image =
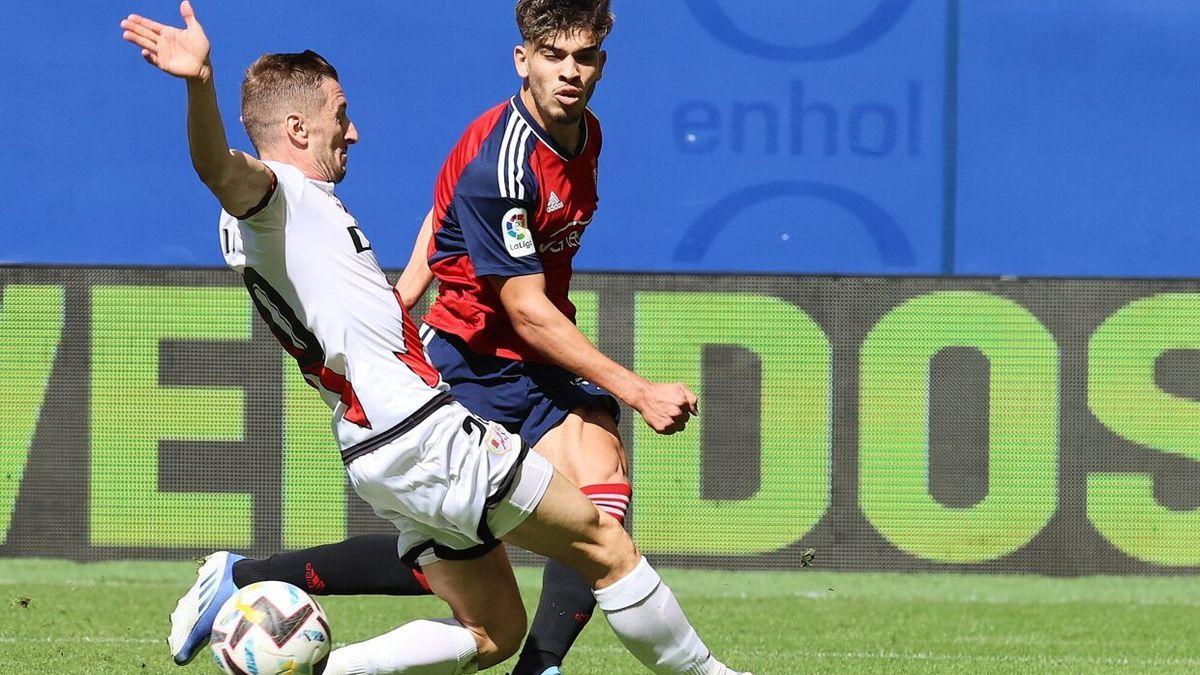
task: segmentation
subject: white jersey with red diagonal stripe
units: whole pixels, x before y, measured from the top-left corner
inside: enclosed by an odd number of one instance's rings
[[[333,430],[342,449],[351,448],[395,427],[447,388],[425,357],[414,325],[382,271],[367,237],[335,194],[333,184],[306,178],[295,166],[267,160],[276,177],[274,189],[258,211],[240,220],[222,212],[220,228],[221,245],[227,262],[241,273],[254,305],[285,350],[295,358],[306,381],[317,390],[333,411]]]

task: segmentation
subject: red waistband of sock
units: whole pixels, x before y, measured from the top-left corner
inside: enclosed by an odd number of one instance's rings
[[[611,483],[609,484],[598,484],[583,486],[581,490],[600,510],[614,517],[619,523],[624,524],[625,518],[631,502],[632,490],[630,485],[623,483]]]

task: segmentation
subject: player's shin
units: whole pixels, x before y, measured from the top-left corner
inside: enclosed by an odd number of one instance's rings
[[[577,572],[561,562],[551,559],[546,563],[538,607],[518,663],[514,666],[513,675],[541,675],[551,668],[563,665],[566,654],[590,619],[596,604],[591,585]],[[630,486],[626,483],[607,483],[582,486],[580,490],[599,509],[623,525],[632,494]]]
[[[687,619],[674,595],[649,564],[636,550],[628,535],[615,520],[602,517],[593,505],[556,472],[534,513],[504,538],[510,543],[558,559],[580,572],[595,589],[594,594],[611,627],[631,654],[654,672],[690,675],[723,675],[731,671],[714,658]]]
[[[420,620],[411,622],[375,638],[336,649],[330,655],[324,675],[369,675],[403,673],[458,675],[477,672],[475,660],[478,648],[474,634],[453,619],[439,620]]]
[[[548,560],[544,569],[542,587],[539,603],[519,659],[513,670],[513,675],[541,675],[554,667],[561,666],[567,653],[591,617],[596,604],[590,585],[578,572],[555,560]]]
[[[595,591],[597,602],[613,630],[631,654],[654,672],[666,674],[707,675],[727,672],[724,666],[714,658],[687,619],[674,595],[647,561],[643,557],[634,569],[609,586]]]

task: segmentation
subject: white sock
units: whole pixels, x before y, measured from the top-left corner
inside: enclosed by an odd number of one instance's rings
[[[708,649],[688,621],[674,595],[643,557],[634,569],[609,587],[594,591],[597,602],[614,631],[630,653],[655,673],[668,674],[705,675],[713,671],[720,672],[721,664],[712,657]]]
[[[422,675],[458,675],[476,672],[477,643],[473,634],[455,620],[416,620],[375,638],[336,649],[330,655],[324,675],[381,675],[395,673]]]

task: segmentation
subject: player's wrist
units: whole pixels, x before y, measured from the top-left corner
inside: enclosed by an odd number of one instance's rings
[[[631,373],[630,382],[623,395],[617,395],[621,400],[635,410],[642,412],[646,406],[651,387],[651,383],[643,378]]]
[[[189,85],[195,84],[198,85],[208,85],[212,83],[213,75],[213,68],[209,59],[206,59],[200,66],[196,74],[184,78]]]

